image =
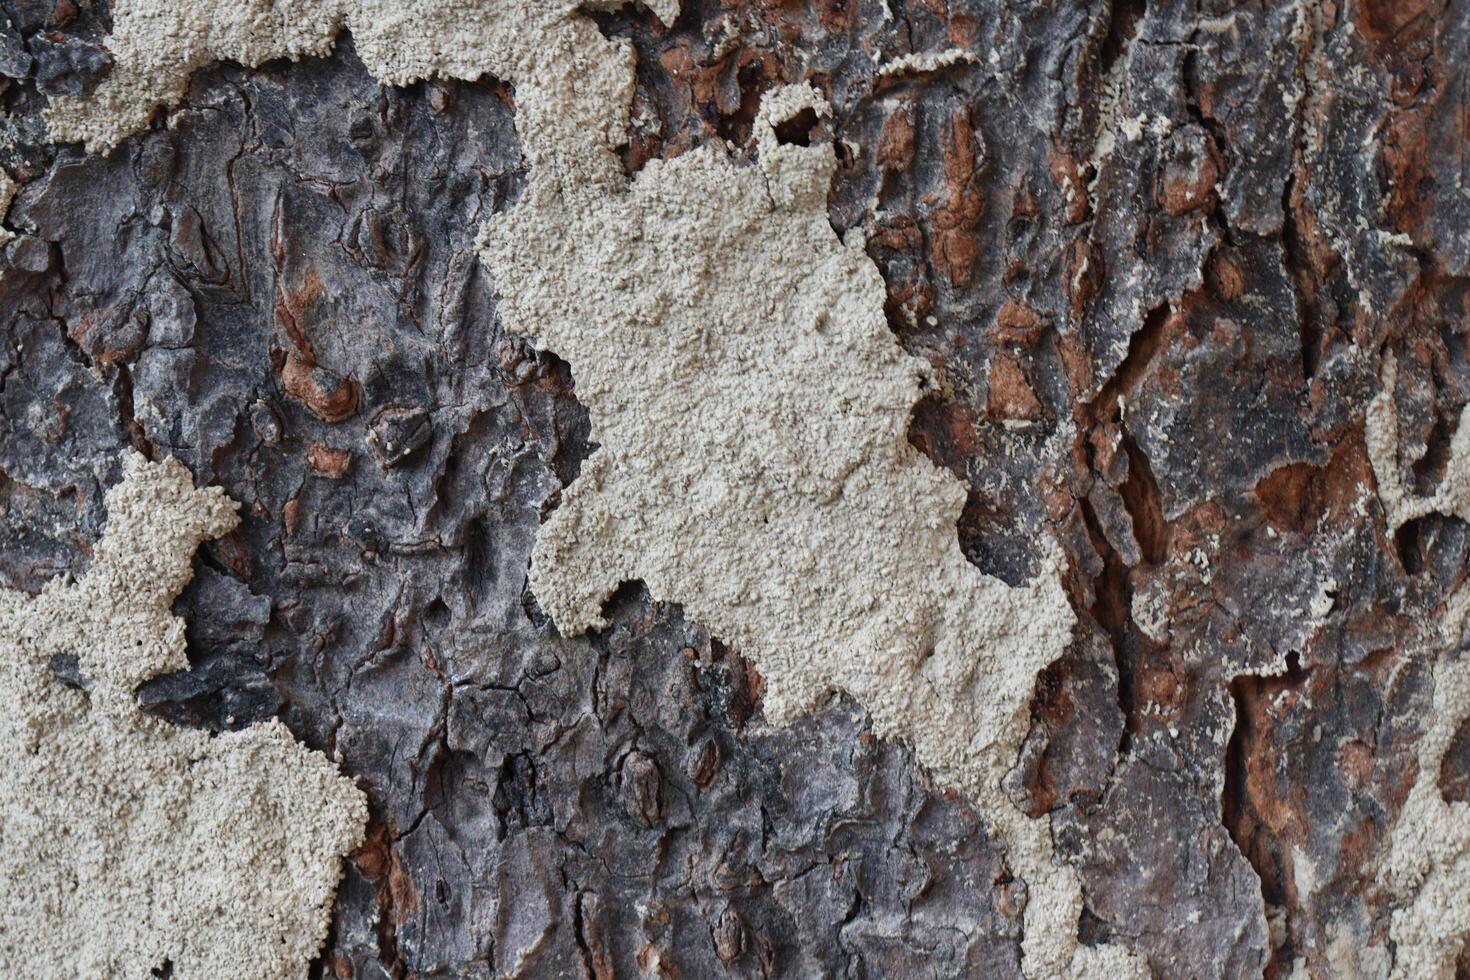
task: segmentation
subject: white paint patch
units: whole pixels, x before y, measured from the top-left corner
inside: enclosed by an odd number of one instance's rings
[[[1462,585],[1448,602],[1437,641],[1427,654],[1434,676],[1433,709],[1418,748],[1418,776],[1393,828],[1388,858],[1379,871],[1379,881],[1395,900],[1391,931],[1395,947],[1393,978],[1454,977],[1460,951],[1470,936],[1470,804],[1446,801],[1437,785],[1442,764],[1454,734],[1470,717],[1470,652],[1461,639],[1470,604],[1470,585]],[[1365,440],[1390,532],[1411,520],[1435,511],[1470,521],[1470,406],[1465,407],[1452,440],[1445,475],[1431,497],[1418,496],[1405,489],[1399,472],[1397,419],[1394,401],[1397,367],[1393,353],[1386,352],[1378,392],[1366,412]]]
[[[604,39],[591,20],[576,14],[572,4],[491,0],[118,0],[113,7],[113,31],[108,40],[114,68],[89,98],[55,98],[46,113],[49,134],[56,141],[84,141],[89,151],[104,152],[146,125],[157,107],[175,105],[183,98],[190,73],[215,61],[230,60],[252,67],[272,59],[327,55],[341,29],[351,29],[357,53],[374,77],[386,84],[403,85],[428,77],[478,78],[485,74],[517,82],[515,125],[530,164],[545,172],[563,164],[574,167],[573,179],[609,186],[622,172],[608,149],[623,142],[634,83],[633,50],[626,42]],[[657,9],[671,18],[678,0],[659,0]]]
[[[15,238],[15,234],[3,226],[3,223],[8,216],[9,209],[18,188],[14,182],[4,171],[0,169],[0,248]]]
[[[198,543],[235,527],[234,505],[219,489],[194,490],[187,471],[176,460],[155,465],[130,452],[123,481],[106,495],[110,522],[82,582],[52,580],[37,597],[0,589],[0,739],[6,759],[0,781],[0,960],[35,977],[142,977],[169,960],[178,979],[299,977],[325,937],[342,856],[360,843],[365,815],[364,797],[326,758],[299,745],[278,721],[215,737],[141,714],[133,691],[159,673],[187,668],[182,622],[171,615],[169,605],[192,576],[190,560]],[[65,686],[54,673],[51,658],[75,656],[87,690]]]

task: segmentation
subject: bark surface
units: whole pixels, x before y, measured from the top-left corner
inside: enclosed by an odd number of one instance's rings
[[[1470,389],[1470,6],[1458,0],[1008,2],[1002,0],[690,1],[669,30],[642,8],[593,14],[604,32],[636,46],[639,82],[624,161],[629,170],[715,140],[745,155],[762,91],[808,80],[832,103],[833,118],[787,123],[783,140],[833,140],[840,162],[828,207],[836,231],[862,230],[887,286],[889,322],[904,348],[934,364],[940,389],[915,412],[910,440],[971,486],[958,536],[982,570],[1022,585],[1055,537],[1079,624],[1069,653],[1037,678],[1032,726],[1007,787],[1082,873],[1082,938],[1135,949],[1158,977],[1375,976],[1392,960],[1391,903],[1377,876],[1414,781],[1435,779],[1446,800],[1470,800],[1470,729],[1455,734],[1440,773],[1417,770],[1435,691],[1424,653],[1465,573],[1470,537],[1462,518],[1430,511],[1390,531],[1365,439],[1365,419],[1390,356],[1398,474],[1410,494],[1434,496]],[[320,969],[328,976],[1018,977],[1024,888],[974,808],[935,788],[904,747],[873,739],[862,709],[844,697],[789,729],[764,723],[759,674],[675,609],[628,585],[609,603],[607,631],[566,640],[545,620],[526,584],[535,532],[591,449],[567,365],[502,332],[473,238],[488,214],[514,207],[525,179],[511,88],[493,79],[379,87],[343,38],[331,58],[201,70],[184,103],[104,157],[47,143],[39,114],[50,95],[85,93],[109,68],[102,0],[0,1],[0,164],[17,185],[0,272],[0,585],[33,591],[59,573],[83,574],[126,448],[175,457],[242,504],[239,530],[203,547],[176,611],[188,619],[191,671],[144,683],[140,703],[168,720],[219,732],[278,716],[305,745],[337,754],[370,798],[369,843],[349,862]]]

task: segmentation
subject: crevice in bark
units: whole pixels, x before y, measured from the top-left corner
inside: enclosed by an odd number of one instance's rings
[[[1426,439],[1425,452],[1412,466],[1412,470],[1415,486],[1419,493],[1432,495],[1436,487],[1442,479],[1451,456],[1451,443],[1459,421],[1459,412],[1446,412],[1443,407],[1437,405],[1433,425]]]
[[[573,894],[572,901],[574,910],[573,923],[575,943],[586,975],[597,980],[611,980],[611,973],[605,956],[598,950],[594,950],[589,940],[588,915],[587,905],[590,899],[596,900],[591,892],[579,891]]]
[[[376,884],[373,897],[375,906],[376,952],[378,964],[392,980],[401,980],[406,974],[407,966],[399,946],[397,934],[398,914],[398,892],[407,885],[396,880],[401,877],[393,845],[396,837],[389,824],[373,820],[369,825],[365,842],[354,859],[359,868]]]
[[[1133,524],[1133,532],[1145,562],[1157,565],[1168,558],[1172,529],[1163,512],[1162,499],[1157,482],[1146,456],[1138,447],[1126,428],[1120,428],[1121,441],[1129,460],[1128,476],[1119,491]]]
[[[123,427],[128,434],[134,448],[151,460],[157,460],[157,451],[141,423],[136,417],[133,393],[134,389],[132,373],[128,365],[120,362],[116,366],[117,375],[114,386],[114,390],[118,405],[119,419]]]
[[[1427,568],[1428,533],[1432,524],[1443,519],[1437,514],[1427,514],[1404,522],[1393,534],[1393,544],[1403,571],[1409,577],[1419,576]]]
[[[1094,427],[1116,420],[1119,441],[1128,461],[1128,475],[1117,489],[1133,526],[1133,533],[1143,560],[1153,565],[1167,559],[1171,530],[1164,515],[1157,483],[1144,453],[1137,446],[1123,423],[1123,402],[1135,388],[1167,341],[1170,304],[1163,302],[1148,312],[1139,328],[1132,335],[1124,359],[1095,397],[1080,410],[1079,438],[1093,479],[1101,479],[1089,436]],[[1118,755],[1128,756],[1141,722],[1133,674],[1142,637],[1131,623],[1132,585],[1129,566],[1107,538],[1093,504],[1083,495],[1077,499],[1093,547],[1103,562],[1103,571],[1093,582],[1094,602],[1089,611],[1107,634],[1114,654],[1119,705],[1125,719]]]
[[[1165,302],[1152,308],[1132,336],[1124,359],[1087,408],[1093,425],[1115,419],[1120,446],[1128,461],[1127,476],[1118,489],[1133,526],[1133,533],[1144,561],[1155,565],[1168,557],[1171,529],[1164,515],[1161,495],[1149,461],[1128,431],[1124,416],[1124,405],[1168,341],[1171,304]],[[1137,705],[1133,696],[1130,656],[1126,651],[1136,648],[1139,634],[1131,628],[1132,586],[1128,566],[1103,536],[1092,507],[1084,501],[1084,512],[1103,545],[1104,573],[1095,585],[1101,614],[1097,617],[1111,635],[1118,662],[1120,704],[1129,722],[1125,730],[1125,745],[1137,728]]]
[[[1289,930],[1290,912],[1297,900],[1289,841],[1282,840],[1257,813],[1251,800],[1250,777],[1257,766],[1269,773],[1279,749],[1259,725],[1281,692],[1305,684],[1312,669],[1303,667],[1297,652],[1287,654],[1285,671],[1279,675],[1238,674],[1227,687],[1235,710],[1235,724],[1225,750],[1223,769],[1224,779],[1220,802],[1222,824],[1259,879],[1263,901],[1268,908],[1280,909],[1288,925],[1286,942],[1272,950],[1264,972],[1268,979],[1286,975],[1295,957]]]
[[[1298,223],[1294,198],[1296,189],[1297,169],[1301,166],[1299,146],[1297,152],[1298,159],[1284,184],[1281,203],[1283,219],[1281,238],[1282,262],[1294,287],[1300,336],[1300,352],[1302,373],[1305,382],[1310,383],[1317,373],[1322,358],[1325,330],[1316,301],[1318,285],[1308,247]]]
[[[1118,403],[1120,397],[1126,398],[1135,388],[1167,341],[1171,304],[1164,301],[1149,311],[1140,326],[1130,337],[1128,350],[1123,360],[1087,406],[1089,416],[1094,422],[1121,415]]]
[[[1115,933],[1112,924],[1096,915],[1085,903],[1079,915],[1078,928],[1078,940],[1082,945],[1092,947],[1105,946],[1115,942]]]
[[[1470,719],[1459,725],[1451,739],[1437,775],[1437,783],[1442,797],[1447,803],[1470,802]]]
[[[1139,728],[1140,720],[1134,681],[1134,662],[1131,623],[1131,587],[1128,568],[1102,531],[1091,503],[1084,496],[1078,502],[1091,543],[1103,562],[1103,570],[1093,581],[1094,602],[1088,611],[1107,634],[1114,658],[1119,706],[1125,720],[1118,749],[1118,757],[1126,757],[1131,751],[1133,737]]]
[[[800,110],[797,114],[775,126],[773,130],[779,144],[807,147],[811,145],[813,132],[819,125],[819,119],[814,109],[808,107]]]

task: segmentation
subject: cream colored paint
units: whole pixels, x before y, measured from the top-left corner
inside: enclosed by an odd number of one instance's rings
[[[516,85],[516,127],[530,166],[529,188],[517,208],[492,220],[482,232],[482,256],[497,281],[503,325],[568,358],[601,445],[537,539],[531,578],[538,599],[568,635],[602,625],[601,603],[623,580],[642,579],[657,598],[678,602],[758,664],[767,682],[767,717],[783,724],[840,689],[867,707],[880,734],[906,741],[939,781],[970,793],[1005,841],[1011,870],[1028,885],[1023,966],[1030,977],[1147,975],[1142,965],[1119,947],[1081,947],[1075,939],[1082,898],[1077,874],[1054,856],[1048,824],[1026,818],[1000,789],[1026,731],[1034,676],[1069,644],[1074,617],[1050,561],[1025,588],[1012,589],[966,562],[955,534],[966,489],[907,444],[908,418],[927,381],[927,367],[900,350],[882,315],[883,284],[857,236],[839,242],[826,217],[825,196],[835,164],[831,146],[780,146],[772,125],[806,106],[826,110],[811,89],[790,86],[766,96],[757,119],[758,163],[740,167],[713,146],[649,165],[629,184],[612,150],[624,140],[634,78],[630,47],[605,38],[570,6],[510,0],[198,3],[119,0],[114,10],[114,72],[89,101],[58,101],[48,116],[53,135],[105,150],[144,124],[156,106],[177,103],[192,69],[222,57],[253,65],[274,57],[325,53],[337,29],[349,26],[366,66],[382,81],[399,84],[428,75],[497,76]],[[678,7],[663,0],[659,15],[670,21]]]
[[[351,30],[358,55],[377,80],[400,86],[427,77],[477,78],[485,74],[516,81],[516,127],[529,162],[544,173],[564,164],[574,168],[574,178],[610,188],[621,170],[606,148],[624,142],[626,113],[634,85],[632,48],[624,42],[605,40],[591,20],[575,14],[573,5],[543,0],[120,0],[113,7],[113,32],[107,42],[115,60],[112,70],[89,98],[55,98],[46,113],[49,136],[58,141],[84,141],[89,151],[104,152],[146,125],[156,109],[180,103],[193,70],[223,59],[254,67],[271,59],[326,55],[341,30]],[[676,0],[660,0],[665,16],[677,10]]]
[[[0,737],[6,763],[0,769],[0,961],[33,977],[144,977],[168,960],[177,979],[300,977],[324,938],[342,856],[359,844],[366,814],[362,795],[326,758],[299,745],[278,721],[215,737],[141,714],[133,691],[138,684],[164,672],[186,668],[182,622],[170,614],[170,604],[191,577],[191,558],[198,543],[235,527],[234,504],[218,489],[196,490],[180,463],[151,464],[129,453],[123,482],[107,493],[108,525],[82,581],[53,580],[36,597],[0,589]],[[52,670],[51,657],[76,656],[88,690],[64,686]]]

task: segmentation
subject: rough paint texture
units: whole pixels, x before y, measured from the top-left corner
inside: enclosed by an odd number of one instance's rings
[[[1396,531],[1407,522],[1435,513],[1470,521],[1470,403],[1464,408],[1456,422],[1449,445],[1449,456],[1442,475],[1432,494],[1418,496],[1408,489],[1400,472],[1398,421],[1395,403],[1398,375],[1396,358],[1390,353],[1384,359],[1379,392],[1369,404],[1365,418],[1365,444],[1373,466],[1376,485],[1391,531]]]
[[[1395,901],[1391,934],[1396,946],[1392,969],[1394,978],[1457,976],[1457,964],[1470,933],[1470,803],[1445,799],[1439,777],[1452,742],[1470,719],[1470,666],[1461,636],[1470,606],[1470,589],[1463,585],[1447,599],[1438,631],[1419,642],[1428,649],[1419,657],[1401,662],[1398,671],[1420,670],[1428,674],[1433,699],[1422,708],[1428,723],[1417,749],[1417,776],[1393,828],[1389,853],[1379,877]],[[1369,405],[1365,422],[1365,442],[1390,530],[1434,512],[1466,519],[1470,504],[1470,407],[1463,408],[1439,485],[1430,496],[1416,497],[1406,493],[1400,476],[1394,392],[1397,380],[1397,362],[1391,352],[1384,359],[1380,391]]]
[[[235,527],[234,506],[219,490],[195,490],[185,469],[175,461],[152,465],[130,452],[121,483],[107,493],[108,526],[79,582],[55,579],[34,596],[0,590],[0,739],[7,760],[0,772],[0,955],[14,972],[36,977],[145,976],[153,970],[184,978],[302,976],[324,937],[343,856],[359,845],[366,815],[363,797],[327,760],[299,745],[279,722],[271,721],[215,737],[143,715],[132,693],[141,682],[186,665],[183,625],[168,608],[191,576],[190,560],[198,543]]]
[[[763,91],[809,81],[832,107],[827,119],[783,126],[781,139],[832,145],[837,159],[826,210],[840,237],[860,227],[885,286],[888,326],[934,373],[908,437],[970,486],[958,529],[968,559],[1014,586],[1035,581],[1058,535],[1075,639],[1035,686],[1030,725],[1006,787],[1081,874],[1081,941],[1135,949],[1156,976],[1385,976],[1395,969],[1394,913],[1415,903],[1385,877],[1408,797],[1436,786],[1449,806],[1470,799],[1470,725],[1454,728],[1437,774],[1420,772],[1442,655],[1438,629],[1470,553],[1464,522],[1434,509],[1390,531],[1364,428],[1392,353],[1398,472],[1407,500],[1437,496],[1470,388],[1465,338],[1470,209],[1464,165],[1467,9],[1451,3],[862,3],[689,3],[669,30],[640,10],[595,12],[602,33],[627,42],[638,67],[623,163],[629,170],[727,139],[745,156]],[[566,365],[498,329],[493,283],[472,250],[477,226],[523,199],[522,93],[490,79],[379,88],[344,40],[328,59],[200,70],[176,106],[105,157],[44,143],[47,101],[96,90],[108,77],[108,12],[101,3],[7,0],[0,38],[0,163],[17,184],[0,282],[0,576],[25,591],[85,565],[122,446],[175,455],[244,504],[239,531],[205,548],[180,603],[192,669],[143,685],[146,710],[219,731],[276,715],[307,745],[337,751],[370,792],[370,838],[348,867],[323,965],[328,975],[1017,975],[1026,893],[989,827],[965,801],[936,791],[908,751],[873,738],[865,712],[841,697],[788,730],[764,725],[758,672],[634,586],[613,596],[606,631],[566,640],[547,624],[524,582],[535,533],[588,456],[587,424]]]

